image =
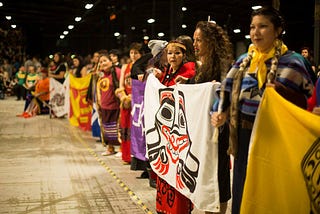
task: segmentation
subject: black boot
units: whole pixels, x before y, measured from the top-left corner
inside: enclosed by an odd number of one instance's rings
[[[146,168],[146,169],[148,173],[149,181],[149,186],[155,188],[156,188],[156,176],[154,172],[152,170],[150,166]]]

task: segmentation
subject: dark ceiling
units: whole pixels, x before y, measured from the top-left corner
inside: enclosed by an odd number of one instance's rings
[[[84,54],[91,53],[96,50],[127,47],[133,41],[143,41],[143,36],[148,35],[150,39],[159,38],[157,34],[162,31],[165,35],[163,39],[169,40],[182,34],[192,35],[197,21],[207,20],[209,16],[227,30],[233,43],[244,39],[244,35],[249,32],[249,26],[251,7],[254,4],[252,0],[247,1],[239,0],[202,0],[198,1],[192,0],[90,0],[0,0],[4,4],[0,9],[0,28],[9,29],[11,24],[16,24],[18,29],[22,30],[26,43],[26,51],[31,54],[45,55],[54,51],[73,52]],[[287,21],[287,32],[285,39],[291,49],[297,49],[304,45],[313,46],[314,0],[303,1],[293,0],[280,0],[280,9]],[[69,24],[76,25],[62,41],[59,37]],[[94,4],[93,8],[89,10],[84,9],[85,4],[90,2]],[[271,0],[260,0],[259,3],[263,5],[271,5]],[[152,24],[148,24],[146,20],[152,16],[157,20]],[[243,32],[239,34],[233,33],[233,28],[240,28]],[[77,16],[82,16],[82,21],[77,23],[73,20]],[[113,32],[120,32],[121,36],[116,39]],[[116,15],[115,20],[110,20],[111,13]],[[187,11],[181,12],[181,6],[187,7]],[[188,28],[182,29],[180,24],[186,24]],[[8,15],[12,16],[11,21],[4,18]],[[135,30],[130,29],[135,25]]]

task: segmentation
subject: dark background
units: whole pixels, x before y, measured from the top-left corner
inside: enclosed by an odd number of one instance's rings
[[[244,35],[249,33],[251,6],[257,3],[264,5],[271,5],[273,1],[260,1],[228,0],[202,0],[198,1],[190,0],[91,0],[5,0],[0,8],[0,28],[5,30],[10,29],[10,24],[17,24],[17,30],[22,32],[21,41],[27,54],[44,56],[56,51],[77,53],[85,55],[101,49],[119,48],[125,50],[133,41],[143,42],[143,36],[148,35],[150,39],[160,39],[156,34],[163,31],[166,35],[162,39],[170,40],[182,34],[192,36],[197,21],[207,20],[209,16],[228,31],[231,41],[235,44],[239,41],[250,42],[244,39]],[[287,22],[286,34],[283,39],[290,49],[300,51],[301,46],[309,46],[313,49],[314,25],[314,0],[301,1],[295,0],[280,0],[280,10]],[[62,40],[59,37],[69,24],[74,24],[75,28]],[[84,9],[85,3],[94,3],[94,7],[90,10]],[[153,17],[157,20],[153,25],[146,22],[149,17]],[[82,20],[79,24],[73,20],[77,16],[82,16]],[[240,28],[242,32],[238,34],[233,33],[233,28]],[[187,11],[181,12],[181,6],[187,6]],[[122,34],[117,38],[113,35],[116,31]],[[12,16],[12,20],[5,20],[6,15]],[[187,24],[187,29],[180,28],[181,24]],[[109,20],[112,14],[116,15],[115,20]],[[135,26],[135,30],[131,30],[131,26]]]

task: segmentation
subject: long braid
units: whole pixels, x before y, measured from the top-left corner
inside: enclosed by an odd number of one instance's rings
[[[282,42],[281,40],[277,40],[275,44],[276,44],[275,47],[275,54],[271,61],[271,64],[270,71],[267,76],[267,79],[268,83],[272,83],[274,81],[276,74],[276,73],[278,66],[278,62],[280,55],[281,57],[281,52]]]
[[[230,128],[229,143],[228,154],[232,154],[236,156],[238,148],[238,133],[237,135],[239,116],[239,99],[241,83],[242,80],[244,75],[244,71],[247,66],[252,59],[253,55],[253,51],[249,53],[248,52],[248,56],[244,58],[240,65],[240,67],[239,71],[235,74],[233,84],[231,104],[230,111]],[[281,55],[282,42],[281,40],[277,40],[275,44],[275,53],[271,61],[271,64],[270,71],[267,76],[268,83],[269,83],[273,82],[276,76],[278,65],[279,58]]]
[[[229,143],[228,154],[232,154],[232,155],[236,156],[238,149],[238,136],[237,132],[238,128],[239,105],[239,98],[241,86],[241,82],[243,78],[245,72],[244,71],[247,66],[252,59],[253,54],[253,50],[252,52],[248,53],[247,57],[244,58],[240,65],[240,70],[236,73],[235,73],[232,90],[231,96],[230,117],[230,128]]]

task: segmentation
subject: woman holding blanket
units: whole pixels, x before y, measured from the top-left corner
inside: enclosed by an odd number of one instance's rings
[[[284,22],[282,17],[276,9],[263,7],[263,8],[253,11],[251,16],[250,35],[252,43],[247,53],[240,56],[227,75],[226,79],[223,83],[224,93],[223,105],[223,109],[222,113],[215,112],[212,116],[211,121],[214,126],[219,127],[224,124],[230,111],[230,137],[232,143],[230,149],[231,154],[235,156],[234,163],[232,195],[233,199],[232,206],[232,213],[236,214],[240,212],[240,208],[244,184],[246,179],[246,173],[249,143],[253,125],[260,101],[266,85],[270,85],[282,96],[289,101],[303,108],[306,108],[307,98],[312,92],[312,82],[310,78],[301,55],[288,50],[287,46],[282,42],[281,37],[284,30]]]
[[[220,82],[229,68],[232,62],[232,46],[225,31],[218,25],[209,21],[199,21],[196,26],[193,37],[194,40],[193,45],[198,62],[197,72],[196,76],[189,81],[189,83],[194,84],[219,81]],[[227,153],[229,130],[227,124],[219,129],[218,146],[218,181],[220,205],[220,213],[225,213],[227,208],[227,201],[231,198],[230,181],[230,158]],[[206,210],[206,214],[213,213]],[[188,82],[185,78],[182,82]]]
[[[176,41],[170,41],[167,45],[166,49],[167,55],[167,60],[170,66],[169,68],[157,73],[158,77],[162,84],[169,86],[175,85],[177,82],[177,77],[181,76],[187,79],[191,79],[195,74],[195,62],[186,62],[186,47],[183,43]],[[167,182],[162,179],[158,177],[157,182],[156,209],[158,213],[187,214],[192,212],[193,206],[190,200],[177,191],[174,187],[170,186]]]
[[[209,21],[198,21],[193,37],[194,40],[193,44],[198,63],[197,73],[195,77],[189,81],[189,83],[196,84],[200,83],[220,81],[230,66],[232,61],[232,46],[225,31],[218,25]],[[218,177],[219,189],[220,209],[220,213],[225,213],[227,208],[227,201],[231,198],[230,183],[230,158],[227,153],[228,145],[228,138],[229,132],[228,125],[225,125],[219,129],[218,146]],[[187,80],[183,78],[182,82],[187,82]],[[206,214],[213,213],[206,210]]]

